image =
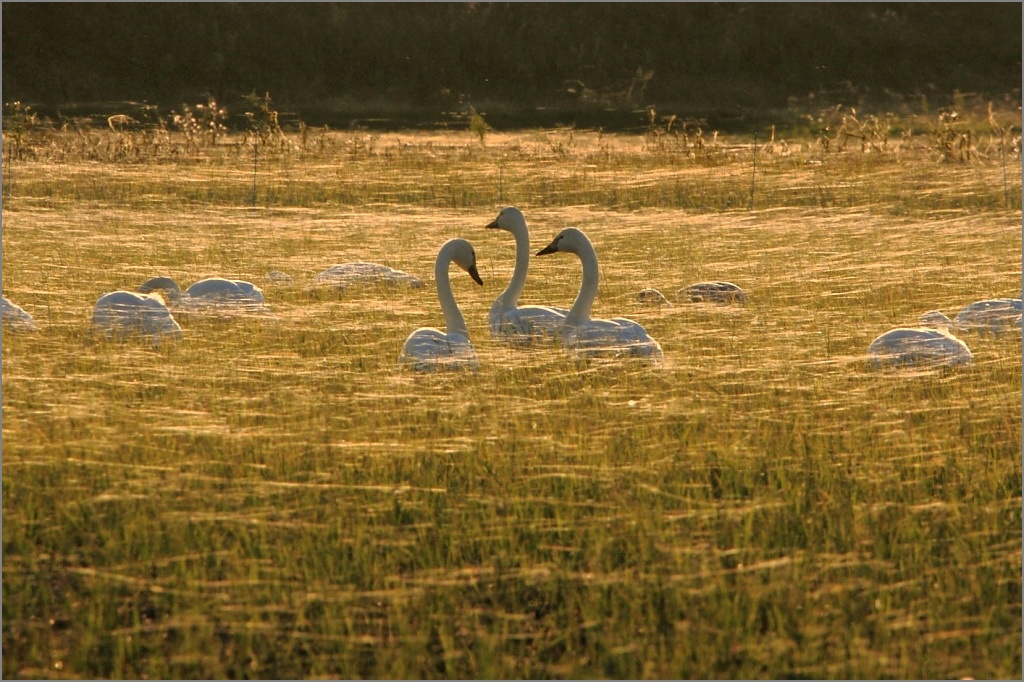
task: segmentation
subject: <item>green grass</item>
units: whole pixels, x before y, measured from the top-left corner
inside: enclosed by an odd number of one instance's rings
[[[544,131],[511,135],[491,131],[484,147],[472,135],[411,133],[375,139],[331,132],[320,149],[267,154],[257,172],[257,205],[252,208],[252,157],[232,143],[175,158],[167,148],[126,162],[74,153],[77,137],[56,135],[4,169],[3,292],[37,317],[38,333],[3,335],[3,672],[5,677],[856,678],[1019,677],[1021,668],[1021,336],[966,336],[976,360],[958,371],[870,372],[863,353],[874,336],[936,307],[948,313],[981,298],[1016,295],[1021,285],[1020,156],[1011,157],[1007,193],[998,156],[944,164],[921,139],[884,153],[825,153],[813,143],[759,158],[753,211],[749,144],[734,140],[701,154],[635,137]],[[507,233],[484,229],[504,203],[524,209],[536,251],[568,224],[588,232],[601,259],[602,283],[594,314],[638,319],[665,349],[665,366],[576,362],[556,348],[511,349],[489,339],[486,312],[511,275],[514,247]],[[273,314],[225,321],[179,315],[185,337],[177,344],[112,343],[89,334],[90,309],[100,294],[164,273],[186,284],[212,274],[258,280],[271,269],[291,273],[294,286],[263,284]],[[434,289],[314,290],[308,280],[330,264],[362,259],[383,262],[430,281],[436,248],[455,235],[475,244],[484,288],[453,268],[453,286],[482,363],[479,373],[421,376],[397,369],[396,358],[411,329],[443,324]],[[728,279],[749,290],[746,307],[642,307],[632,296],[647,285],[667,294],[700,279]],[[579,285],[579,263],[568,256],[534,260],[523,302],[569,305]]]

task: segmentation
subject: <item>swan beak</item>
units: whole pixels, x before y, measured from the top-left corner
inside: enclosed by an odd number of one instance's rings
[[[499,228],[498,221],[497,219],[486,225],[487,230],[488,229],[492,229]]]
[[[536,256],[546,255],[558,252],[557,244],[558,240],[557,237],[553,242],[543,249],[541,251],[537,252]]]
[[[476,283],[482,286],[483,282],[478,272],[475,263],[468,269],[468,272],[473,279]]]

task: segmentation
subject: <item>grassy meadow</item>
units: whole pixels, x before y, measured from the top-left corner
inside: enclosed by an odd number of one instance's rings
[[[1019,295],[1021,284],[1021,150],[978,134],[968,156],[922,132],[874,145],[825,146],[812,138],[759,143],[755,167],[751,139],[576,131],[391,133],[312,131],[290,134],[259,150],[234,133],[211,145],[96,129],[4,138],[3,292],[37,319],[36,333],[4,331],[2,344],[3,668],[4,678],[518,678],[1019,678],[1021,673],[1021,336],[965,336],[975,362],[959,370],[870,371],[864,354],[872,338],[933,308],[951,314],[975,299]],[[513,270],[512,235],[484,228],[505,204],[524,209],[535,253],[567,225],[582,228],[597,247],[602,278],[594,316],[635,318],[664,346],[665,364],[578,362],[555,347],[511,348],[489,338],[486,313]],[[90,334],[91,308],[100,294],[169,275],[184,285],[210,275],[252,280],[263,287],[271,314],[222,319],[179,314],[184,339],[154,348],[144,341],[111,342]],[[452,267],[452,284],[482,364],[478,373],[416,374],[395,365],[402,343],[413,328],[444,325],[431,274],[437,248],[456,235],[474,243],[484,287]],[[311,277],[332,264],[361,260],[381,262],[429,281],[424,288],[314,288]],[[578,259],[559,254],[533,260],[522,302],[570,306],[581,280]],[[678,288],[707,278],[735,281],[749,292],[747,305],[718,306],[674,301]],[[653,286],[674,300],[671,306],[641,305],[633,296]],[[263,281],[273,269],[290,274],[291,285]]]

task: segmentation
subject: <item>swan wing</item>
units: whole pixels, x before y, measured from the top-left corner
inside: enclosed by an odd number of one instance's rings
[[[964,342],[945,331],[925,328],[898,328],[889,331],[875,338],[868,347],[868,354],[874,367],[912,365],[957,365],[970,363],[974,357]]]
[[[160,297],[125,291],[107,293],[98,300],[93,313],[93,325],[109,335],[137,334],[154,337],[154,341],[164,336],[175,338],[181,338],[182,329]]]
[[[6,325],[13,329],[28,330],[34,330],[36,327],[33,319],[31,315],[19,306],[13,303],[5,297],[2,297],[2,324]]]
[[[652,288],[645,288],[638,292],[635,297],[638,302],[650,304],[663,304],[667,305],[669,304],[667,299],[659,290]]]
[[[693,283],[677,292],[680,299],[695,302],[704,302],[727,303],[734,302],[741,303],[746,301],[746,294],[741,287],[730,282],[718,281]]]
[[[532,305],[508,308],[501,306],[500,300],[492,307],[489,318],[492,337],[522,341],[528,343],[534,340],[548,340],[557,336],[568,312],[564,309],[545,306]]]
[[[436,328],[421,328],[412,332],[405,342],[399,358],[399,364],[409,366],[418,371],[435,371],[441,369],[477,369],[479,365],[476,353],[468,338],[457,334],[447,334]]]
[[[232,310],[262,310],[264,303],[264,297],[261,289],[252,283],[247,281],[218,278],[208,278],[197,282],[187,289],[181,301],[182,307],[193,311],[210,310],[222,313]]]
[[[257,286],[251,282],[238,280],[231,280],[237,287],[244,301],[255,304],[260,305],[264,304],[264,298],[262,290]]]
[[[920,315],[917,322],[922,326],[948,329],[952,325],[952,321],[943,312],[936,310],[930,310]]]
[[[402,271],[375,263],[363,262],[354,262],[334,265],[313,277],[314,282],[330,285],[340,288],[345,288],[351,285],[381,283],[392,285],[405,285],[411,288],[420,288],[424,286],[422,280]]]
[[[635,321],[625,318],[613,318],[612,321],[620,324],[620,338],[625,346],[629,355],[641,357],[663,357],[663,352],[659,343],[649,335],[644,327]]]
[[[565,339],[566,346],[586,356],[607,355],[617,357],[630,356],[657,359],[663,358],[663,352],[659,343],[648,335],[641,325],[625,318],[592,319],[581,325],[570,329]]]
[[[977,331],[989,331],[996,332],[1000,330],[1015,327],[1019,328],[1022,310],[1021,299],[1000,298],[984,300],[976,302],[964,307],[955,317],[954,324],[957,329]]]
[[[188,296],[194,299],[208,298],[209,299],[222,299],[238,297],[241,293],[238,287],[233,281],[221,278],[207,278],[199,281],[189,286],[185,293]]]

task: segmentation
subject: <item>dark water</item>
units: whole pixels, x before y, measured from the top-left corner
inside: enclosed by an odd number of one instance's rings
[[[573,128],[593,130],[600,129],[610,133],[643,133],[654,126],[664,129],[668,115],[677,115],[676,129],[685,122],[691,130],[698,126],[707,132],[738,133],[755,133],[788,122],[779,119],[792,118],[791,112],[718,111],[682,113],[670,110],[658,111],[653,124],[648,110],[643,108],[577,108],[537,107],[512,110],[499,107],[495,110],[480,110],[488,125],[499,132],[541,128]],[[468,116],[463,113],[384,105],[375,110],[369,107],[349,108],[332,104],[314,104],[299,106],[280,106],[279,121],[284,132],[296,132],[302,123],[314,128],[326,126],[334,130],[362,130],[384,132],[407,130],[468,130]],[[67,122],[84,121],[97,128],[106,128],[108,116],[125,113],[139,121],[138,128],[156,124],[159,118],[170,120],[181,107],[131,102],[89,102],[57,106],[33,105],[32,109],[41,119],[59,127]],[[244,105],[228,106],[229,114],[223,122],[232,131],[243,131],[249,128]]]

